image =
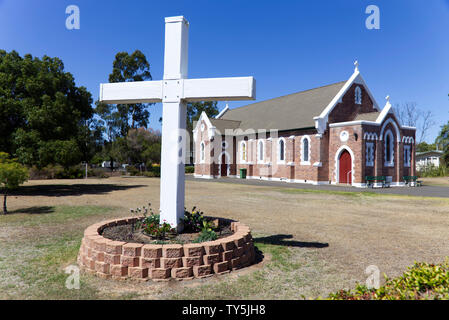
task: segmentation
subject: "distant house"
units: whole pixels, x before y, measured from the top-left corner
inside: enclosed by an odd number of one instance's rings
[[[101,165],[102,168],[111,168],[111,162],[109,161],[103,161]],[[113,162],[114,169],[115,168],[117,168],[121,166],[119,162]]]
[[[425,167],[432,165],[436,167],[439,167],[440,163],[440,159],[443,154],[443,151],[435,150],[431,151],[421,152],[416,152],[416,170],[419,170]]]

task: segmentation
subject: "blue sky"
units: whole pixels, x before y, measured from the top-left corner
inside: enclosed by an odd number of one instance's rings
[[[35,56],[47,55],[60,57],[64,62],[66,70],[74,74],[77,84],[86,86],[96,100],[98,96],[99,83],[107,81],[115,54],[120,51],[132,52],[136,49],[142,50],[150,62],[152,76],[157,81],[163,75],[164,16],[184,15],[190,21],[189,64],[189,78],[237,76],[254,76],[257,81],[257,101],[263,100],[348,79],[352,73],[354,60],[359,59],[361,72],[379,104],[384,106],[386,94],[390,94],[392,103],[416,102],[420,108],[434,112],[436,124],[426,139],[432,142],[438,133],[440,126],[449,120],[449,0],[366,1],[360,0],[305,1],[195,0],[174,1],[54,0],[0,0],[0,48],[8,51],[15,50],[22,55],[29,53]],[[380,7],[380,30],[368,30],[365,26],[365,9],[370,3]],[[66,30],[66,7],[72,4],[80,6],[81,30]],[[161,104],[156,104],[151,110],[150,126],[160,130]],[[230,107],[242,106],[246,102],[231,102]]]

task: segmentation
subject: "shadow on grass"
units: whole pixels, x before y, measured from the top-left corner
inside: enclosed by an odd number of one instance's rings
[[[71,185],[57,184],[55,185],[46,185],[24,186],[10,192],[10,195],[15,196],[47,196],[52,197],[75,196],[79,196],[87,194],[105,194],[114,191],[129,190],[127,189],[145,187],[145,185],[130,185],[100,184],[75,184]]]
[[[264,237],[254,238],[254,242],[257,242],[267,244],[286,246],[292,247],[311,248],[324,248],[329,246],[329,243],[311,242],[291,241],[287,241],[284,239],[292,239],[293,237],[292,235],[280,234],[276,235],[275,235]]]
[[[55,208],[50,206],[34,206],[32,207],[31,207],[19,209],[12,211],[8,211],[8,215],[13,214],[47,214],[55,212]]]

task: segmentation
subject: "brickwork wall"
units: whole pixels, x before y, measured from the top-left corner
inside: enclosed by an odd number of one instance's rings
[[[127,218],[110,220],[92,225],[85,230],[78,257],[78,264],[85,271],[106,279],[111,278],[121,280],[129,278],[144,281],[151,279],[155,281],[166,281],[170,279],[183,280],[206,277],[216,274],[221,274],[252,265],[255,260],[255,253],[253,240],[249,228],[239,222],[232,222],[231,227],[233,235],[219,240],[194,244],[171,244],[161,245],[129,243],[107,239],[101,236],[102,230],[107,227],[132,223],[138,218]]]
[[[373,107],[373,102],[369,96],[363,85],[357,84],[353,84],[343,97],[341,102],[336,105],[329,115],[329,123],[345,122],[354,120],[357,115],[361,113],[366,113],[378,111]],[[358,85],[362,91],[362,104],[360,105],[355,103],[355,89]]]

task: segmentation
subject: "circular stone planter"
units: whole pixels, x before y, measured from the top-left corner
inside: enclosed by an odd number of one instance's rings
[[[215,274],[222,274],[251,265],[255,260],[255,251],[252,237],[249,228],[239,222],[231,222],[232,235],[218,240],[199,243],[158,245],[154,244],[143,244],[115,241],[105,238],[101,234],[104,228],[118,225],[129,224],[138,219],[136,217],[104,221],[90,226],[85,230],[78,257],[78,264],[85,271],[107,279],[111,278],[121,280],[129,278],[145,281],[151,279],[155,281],[166,281],[172,278],[178,280],[186,280],[211,276]]]

